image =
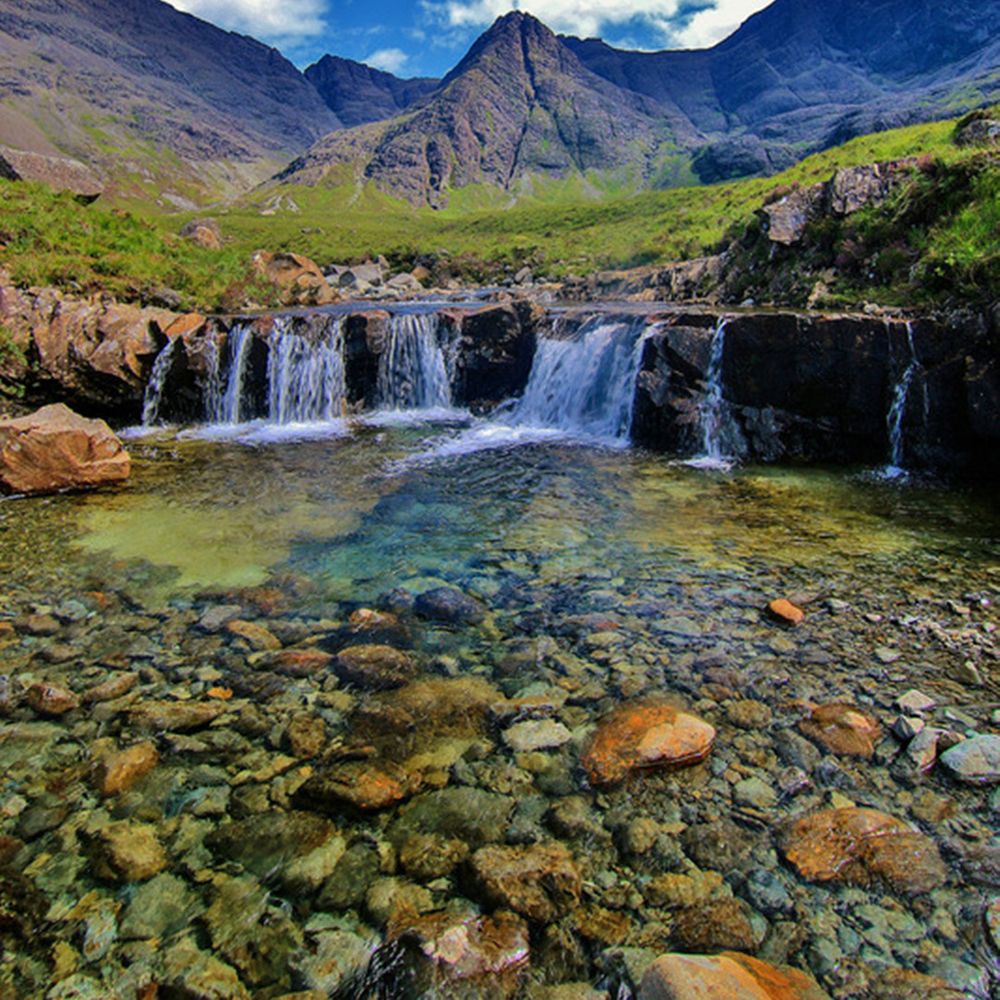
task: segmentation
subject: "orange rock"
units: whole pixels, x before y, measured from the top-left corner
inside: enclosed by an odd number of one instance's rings
[[[91,704],[100,703],[115,700],[123,696],[133,689],[139,680],[139,675],[135,673],[119,673],[114,675],[106,681],[86,691],[83,696],[84,703]]]
[[[104,421],[84,419],[62,404],[55,404],[41,409],[29,416],[16,419],[0,420],[0,492],[23,494],[42,494],[71,489],[82,489],[123,481],[130,475],[130,458],[120,441]]]
[[[271,668],[278,672],[292,677],[301,678],[313,676],[329,666],[333,659],[333,655],[317,649],[288,649],[278,653],[269,660]]]
[[[805,614],[803,610],[794,605],[786,599],[778,599],[771,602],[768,606],[768,611],[772,618],[782,624],[794,627],[802,623],[805,619]]]
[[[670,954],[663,956],[651,965],[643,977],[640,993],[643,1000],[829,1000],[828,995],[806,974],[791,968],[774,966],[739,953],[726,952],[714,956]]]
[[[73,693],[63,688],[57,686],[40,683],[31,686],[26,693],[26,700],[29,706],[39,715],[54,717],[59,717],[79,707],[79,701]]]
[[[346,808],[366,812],[375,812],[400,803],[412,793],[411,781],[402,769],[390,764],[353,761],[339,764],[315,774],[299,789],[299,796],[307,805],[337,814]]]
[[[710,753],[716,734],[714,728],[705,721],[670,704],[659,702],[640,702],[622,706],[601,722],[585,748],[581,760],[593,785],[604,785],[620,781],[633,769],[657,766],[683,767],[701,762]]]
[[[801,732],[834,754],[871,759],[874,754],[874,747],[881,734],[881,728],[875,720],[852,705],[839,703],[813,707],[809,718],[799,723]]]
[[[781,836],[781,846],[786,859],[806,879],[819,882],[838,881],[863,886],[881,883],[906,894],[923,893],[939,887],[946,879],[946,870],[934,843],[902,821],[872,809],[850,807],[826,810],[802,817],[787,827]]]
[[[225,628],[233,635],[243,639],[256,651],[276,651],[281,649],[282,644],[268,629],[258,623],[236,619],[227,623]]]
[[[170,341],[178,337],[190,336],[201,329],[206,324],[206,316],[196,313],[191,313],[179,317],[167,325],[164,334]]]
[[[207,692],[207,697],[217,700],[224,701],[232,700],[233,694],[232,689],[221,687],[212,687]]]
[[[372,644],[352,646],[340,652],[333,663],[334,670],[344,681],[369,690],[380,690],[401,687],[413,678],[417,670],[416,664],[408,654],[389,646]]]
[[[104,797],[110,797],[126,791],[155,768],[159,760],[159,755],[154,745],[148,742],[135,745],[124,750],[110,754],[102,759],[95,770],[94,778],[96,790]]]

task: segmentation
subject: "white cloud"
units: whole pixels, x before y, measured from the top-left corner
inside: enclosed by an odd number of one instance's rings
[[[195,15],[221,27],[247,34],[275,45],[292,44],[322,34],[328,29],[324,19],[328,11],[329,0],[170,0],[171,4],[178,9]]]
[[[453,27],[483,27],[512,9],[521,9],[536,16],[555,31],[582,37],[600,36],[610,28],[638,20],[645,23],[668,47],[699,47],[714,44],[730,34],[750,15],[768,5],[771,0],[705,0],[712,5],[693,15],[683,13],[684,0],[603,0],[597,5],[590,0],[456,0],[424,0],[424,7]]]
[[[397,75],[405,69],[409,60],[408,54],[399,48],[387,48],[377,50],[366,57],[363,62],[370,66],[383,71]]]

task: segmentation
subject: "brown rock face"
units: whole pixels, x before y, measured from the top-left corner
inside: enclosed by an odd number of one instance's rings
[[[592,784],[605,785],[622,780],[633,770],[647,767],[664,766],[682,767],[700,762],[710,753],[715,737],[715,729],[705,721],[670,704],[654,702],[642,702],[623,706],[601,722],[585,748],[581,760]]]
[[[104,190],[104,184],[91,169],[79,161],[65,157],[49,156],[0,146],[0,163],[7,165],[2,174],[10,179],[27,181],[46,184],[55,191],[67,191],[73,194],[81,201],[89,203],[98,199]]]
[[[881,728],[875,720],[851,705],[837,703],[814,707],[809,718],[799,723],[799,730],[833,754],[871,759],[874,753],[874,746],[881,734]]]
[[[787,827],[781,838],[781,847],[786,860],[806,879],[819,882],[838,881],[861,886],[880,883],[905,894],[923,893],[939,887],[946,879],[946,870],[934,843],[898,819],[870,809],[859,808],[828,809],[803,817]]]
[[[378,645],[358,645],[341,650],[332,667],[342,680],[368,690],[381,690],[401,687],[413,678],[416,672],[416,666],[408,654],[388,646]]]
[[[532,920],[549,923],[571,909],[578,902],[582,885],[581,875],[572,854],[561,844],[544,844],[526,847],[486,846],[476,852],[471,862],[474,879],[482,892],[492,904],[509,908]]]
[[[283,305],[326,305],[337,301],[338,297],[316,264],[307,257],[291,253],[272,254],[262,250],[256,254],[253,262],[254,270],[279,290]]]
[[[28,417],[0,421],[0,492],[19,494],[44,494],[63,490],[90,488],[126,480],[130,473],[130,458],[119,440],[103,421],[84,419],[62,404],[44,407]]]
[[[639,995],[640,1000],[828,1000],[827,994],[806,974],[791,968],[774,966],[737,952],[727,952],[716,956],[670,954],[660,958],[649,968],[643,978]]]
[[[96,790],[104,797],[111,797],[125,792],[143,777],[151,772],[159,761],[159,755],[154,744],[146,742],[109,755],[102,759],[95,770],[94,778]]]

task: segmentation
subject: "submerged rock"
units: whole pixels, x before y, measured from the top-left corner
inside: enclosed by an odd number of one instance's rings
[[[79,701],[73,693],[59,686],[47,684],[35,684],[30,687],[26,693],[25,699],[28,705],[39,715],[46,717],[59,717],[79,707]]]
[[[768,613],[772,619],[781,624],[794,627],[802,623],[805,619],[805,612],[801,609],[786,599],[778,599],[771,602],[768,606]]]
[[[94,776],[95,787],[102,797],[111,797],[129,790],[133,785],[152,771],[159,762],[159,753],[152,743],[147,742],[134,745],[124,750],[111,753],[102,758],[95,769]]]
[[[389,646],[381,645],[356,645],[340,651],[333,663],[333,669],[342,680],[367,690],[381,690],[402,687],[416,675],[417,668],[412,658],[406,653]]]
[[[16,419],[0,420],[0,492],[19,494],[42,494],[74,489],[84,489],[125,481],[130,475],[130,459],[122,444],[104,421],[83,418],[61,403],[44,407],[31,415]]]
[[[477,888],[491,904],[508,908],[534,921],[549,923],[566,913],[578,902],[582,886],[580,871],[572,854],[561,844],[554,843],[521,847],[489,846],[476,851],[471,860],[471,867]]]
[[[417,597],[414,607],[415,613],[420,617],[453,625],[474,624],[481,622],[485,617],[485,608],[481,603],[454,588],[442,587],[424,592]]]
[[[803,817],[789,825],[782,834],[781,845],[786,860],[807,880],[821,882],[836,881],[861,886],[882,883],[906,895],[927,892],[942,885],[947,873],[935,843],[900,820],[871,809],[849,807],[826,810]]]
[[[701,762],[711,751],[716,735],[713,727],[703,720],[670,704],[654,702],[641,702],[623,706],[602,721],[584,749],[581,761],[593,785],[605,785],[620,781],[635,769],[658,766],[683,767]]]
[[[134,882],[147,880],[167,868],[167,856],[158,838],[155,827],[147,824],[125,822],[111,823],[87,838],[94,872],[98,877],[115,881]]]
[[[881,734],[881,728],[876,721],[852,705],[836,703],[814,707],[808,719],[801,721],[798,727],[802,733],[832,753],[844,756],[852,756],[870,760],[874,754],[874,747]]]
[[[335,816],[346,809],[366,813],[379,811],[401,803],[412,793],[413,783],[410,776],[399,766],[388,763],[352,761],[338,764],[312,775],[297,792],[296,801]]]
[[[828,996],[809,975],[794,969],[775,966],[738,953],[728,952],[715,956],[670,954],[657,959],[643,976],[638,1000],[829,1000]]]

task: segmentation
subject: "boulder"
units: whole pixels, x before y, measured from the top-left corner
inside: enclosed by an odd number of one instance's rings
[[[882,883],[892,889],[908,895],[915,895],[931,891],[945,883],[946,870],[935,843],[902,821],[872,809],[851,807],[825,810],[802,817],[786,826],[780,838],[780,845],[786,861],[808,880],[819,882],[839,882],[862,886]]]
[[[439,587],[422,593],[417,597],[414,608],[415,613],[420,617],[435,621],[456,625],[475,624],[481,622],[485,616],[485,609],[481,603],[456,589],[447,587]]]
[[[960,743],[943,753],[940,758],[940,763],[955,779],[963,783],[977,785],[991,785],[1000,783],[1000,735],[980,735]]]
[[[553,843],[519,847],[492,845],[481,848],[471,858],[473,878],[479,893],[492,905],[504,907],[543,924],[551,923],[573,908],[579,900],[582,887],[581,874],[573,856],[563,844]]]
[[[317,265],[307,257],[292,253],[272,253],[260,250],[253,258],[253,270],[262,278],[276,287],[283,306],[316,306],[330,304],[337,301],[338,297]]]
[[[81,202],[90,203],[98,199],[104,191],[104,185],[94,171],[80,161],[66,157],[51,156],[0,146],[0,175],[8,179],[42,183],[57,191],[71,192]]]
[[[0,420],[0,492],[19,494],[44,494],[66,490],[91,488],[124,481],[130,475],[130,458],[121,442],[104,421],[83,418],[61,403],[44,407],[31,415],[16,419]]]
[[[681,767],[692,765],[704,760],[711,751],[716,735],[713,727],[703,720],[668,703],[653,701],[645,701],[622,706],[600,722],[584,749],[581,760],[592,785],[606,785],[620,781],[636,769],[660,766]]]
[[[661,957],[650,966],[643,977],[638,1000],[828,1000],[827,994],[806,974],[791,968],[774,966],[741,953],[725,952],[714,956],[670,954]]]
[[[808,188],[794,191],[777,201],[763,207],[761,213],[766,221],[768,237],[771,242],[787,246],[794,246],[802,241],[809,223],[820,214],[824,201],[825,186],[818,184]]]
[[[414,678],[417,671],[416,664],[408,654],[388,645],[355,645],[341,651],[333,662],[333,670],[344,681],[366,690],[381,690],[401,687]]]
[[[185,225],[180,231],[180,235],[205,249],[212,250],[221,250],[223,245],[221,228],[216,220],[211,218],[194,219]]]
[[[839,755],[858,757],[869,760],[873,757],[875,744],[881,735],[881,728],[875,720],[852,705],[835,703],[813,707],[808,719],[799,722],[799,728],[802,733],[832,753]]]

